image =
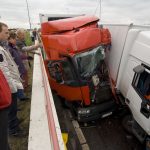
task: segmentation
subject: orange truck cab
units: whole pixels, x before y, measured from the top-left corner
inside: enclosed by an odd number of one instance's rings
[[[77,115],[78,121],[83,122],[91,121],[99,118],[103,118],[112,114],[116,108],[116,104],[113,98],[112,93],[108,70],[105,64],[105,51],[110,48],[111,42],[111,37],[108,29],[100,28],[99,29],[98,24],[99,18],[92,16],[81,16],[77,17],[50,21],[42,23],[41,27],[42,36],[42,40],[47,57],[45,64],[51,88],[54,90],[62,97],[73,106],[72,108],[74,109]]]

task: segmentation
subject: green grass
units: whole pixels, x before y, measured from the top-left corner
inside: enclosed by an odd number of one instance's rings
[[[27,30],[26,35],[25,42],[27,46],[28,46],[32,45],[32,41],[30,35],[30,34]]]

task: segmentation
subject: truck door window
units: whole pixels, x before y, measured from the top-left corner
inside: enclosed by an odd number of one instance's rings
[[[64,61],[62,64],[63,70],[63,77],[64,81],[69,81],[74,80],[74,75],[72,69],[71,70],[72,67],[68,61]]]
[[[49,73],[52,78],[55,79],[55,69],[54,64],[49,63],[48,66]]]
[[[144,68],[146,69],[141,73],[139,73],[139,74],[135,72],[135,73],[132,84],[135,89],[142,99],[148,99],[146,98],[150,97],[150,70],[148,68]]]

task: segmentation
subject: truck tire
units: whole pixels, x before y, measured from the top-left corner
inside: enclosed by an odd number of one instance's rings
[[[132,115],[128,115],[124,117],[122,121],[122,124],[126,132],[130,133],[128,134],[133,134],[132,129],[133,120]]]

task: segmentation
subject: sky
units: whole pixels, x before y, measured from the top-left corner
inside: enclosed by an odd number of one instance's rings
[[[80,14],[95,15],[99,17],[100,17],[101,24],[102,23],[114,23],[129,24],[131,23],[136,24],[140,24],[145,25],[150,24],[150,0],[27,0],[28,3],[31,22],[31,26],[32,28],[39,27],[39,14]],[[3,22],[7,23],[10,28],[29,28],[29,21],[26,0],[0,0],[0,21]],[[100,5],[100,1],[101,1],[101,8]]]

